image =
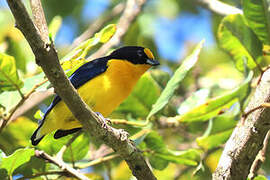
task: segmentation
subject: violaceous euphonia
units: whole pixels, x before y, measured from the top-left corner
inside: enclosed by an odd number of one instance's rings
[[[110,55],[93,60],[81,66],[71,75],[69,79],[74,87],[75,87],[82,98],[92,109],[92,110],[101,114],[105,117],[111,114],[113,110],[117,108],[124,99],[126,99],[139,79],[150,67],[159,65],[158,61],[154,59],[152,52],[147,48],[136,46],[126,46],[113,51]],[[56,95],[49,107],[47,109],[39,126],[33,134],[31,140],[33,145],[37,145],[46,134],[56,130],[54,137],[56,139],[75,132],[81,129],[81,125],[58,95]]]

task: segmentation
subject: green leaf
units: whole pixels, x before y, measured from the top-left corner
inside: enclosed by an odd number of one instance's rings
[[[38,158],[34,156],[32,156],[30,160],[17,168],[13,173],[14,174],[19,174],[25,176],[30,176],[37,173],[41,173],[49,170],[50,166],[44,159]]]
[[[0,164],[2,164],[2,159],[7,156],[5,154],[0,148]]]
[[[14,57],[8,55],[3,53],[0,53],[0,93],[4,91],[9,91],[18,90],[23,86],[23,82],[20,79],[18,75],[15,63],[15,61]]]
[[[260,40],[265,44],[270,45],[270,20],[269,5],[269,1],[265,0],[258,0],[254,1],[248,0],[243,0],[243,9],[244,15],[250,27],[255,33]]]
[[[85,57],[92,48],[99,43],[104,43],[108,41],[114,34],[116,30],[116,25],[114,24],[110,24],[103,28],[100,32],[96,33],[94,37],[87,40],[83,42],[78,46],[75,48],[63,58],[62,57],[61,62],[67,61],[73,59],[78,59],[85,58]]]
[[[7,154],[11,154],[12,153],[17,149],[23,147],[25,147],[29,145],[29,137],[31,137],[31,136],[36,128],[37,128],[37,124],[25,116],[21,116],[7,126],[0,134],[0,146]]]
[[[259,175],[255,177],[254,180],[268,180],[268,178],[262,175]]]
[[[159,69],[154,69],[150,71],[151,76],[155,81],[161,88],[162,89],[164,89],[170,78],[170,76],[168,72],[163,71]]]
[[[81,66],[87,62],[85,58],[82,58],[78,59],[72,59],[68,61],[63,62],[62,65],[61,65],[64,71],[69,70],[66,73],[67,76],[69,77]]]
[[[1,95],[0,93],[0,104],[5,107],[5,111],[7,112],[15,106],[21,99],[21,97],[19,93],[17,92],[19,91],[4,91],[2,94],[0,90]]]
[[[162,158],[158,157],[159,156],[154,154],[149,157],[149,161],[151,165],[154,169],[161,170],[165,169],[168,165],[169,163],[169,161]]]
[[[66,144],[67,144],[69,140],[73,137],[73,134],[69,135],[66,136],[58,139],[55,139],[53,136],[54,132],[52,133],[50,133],[44,137],[40,143],[39,143],[37,147],[42,150],[51,155],[53,155],[57,154],[62,147]]]
[[[209,150],[218,147],[222,144],[223,144],[227,141],[231,134],[233,130],[234,129],[231,129],[218,133],[208,136],[204,137],[200,137],[196,139],[197,144],[201,147],[206,150]]]
[[[26,149],[19,149],[17,150],[11,155],[2,159],[2,163],[0,167],[6,169],[8,173],[8,175],[12,175],[13,171],[18,167],[23,164],[29,161],[30,159],[34,154],[34,149],[24,148]]]
[[[55,40],[55,37],[59,30],[62,24],[62,20],[61,16],[55,16],[51,21],[48,28],[49,29],[49,33],[52,40]]]
[[[157,153],[167,153],[168,151],[166,145],[163,140],[162,138],[157,132],[153,131],[151,132],[145,137],[144,142],[146,143],[147,147],[148,148],[152,150]]]
[[[132,92],[129,96],[114,112],[114,114],[130,114],[135,118],[139,117],[142,118],[146,117],[149,112],[150,112],[152,105],[157,100],[160,95],[160,88],[158,84],[156,82],[151,76],[149,72],[148,72],[143,75],[135,86]]]
[[[95,34],[94,38],[98,38],[99,40],[99,42],[104,43],[108,42],[112,37],[116,31],[116,26],[115,24],[111,24],[109,25],[104,28],[99,32]]]
[[[167,84],[167,85],[154,105],[147,117],[147,119],[148,119],[163,108],[168,102],[172,96],[173,96],[174,92],[191,68],[194,66],[197,61],[199,57],[200,51],[201,51],[204,40],[202,40],[196,47],[190,55],[184,60],[182,64],[176,71],[173,76],[169,81]]]
[[[8,111],[14,107],[21,99],[21,97],[18,91],[6,91],[0,94],[0,101],[3,106],[5,106],[6,110],[7,111]],[[45,75],[41,73],[41,74],[36,75],[25,79],[23,87],[20,89],[23,94],[30,92],[35,85],[45,80],[44,77]],[[36,89],[36,91],[46,90],[49,83],[50,82],[46,82],[46,83]],[[8,97],[10,98],[5,98]]]
[[[234,15],[230,15],[224,18],[221,23],[218,30],[218,37],[219,45],[231,55],[236,62],[236,66],[239,71],[244,71],[246,64],[248,68],[252,69],[256,67],[260,60],[262,55],[262,44],[261,42],[254,33],[248,26],[246,21],[241,14],[235,14]]]
[[[200,105],[205,102],[208,97],[210,93],[209,89],[201,89],[195,92],[182,103],[178,109],[178,113],[181,114],[183,114],[187,112],[194,107],[198,106],[199,105]]]
[[[207,102],[201,105],[194,108],[188,112],[182,115],[174,117],[170,120],[176,121],[183,122],[204,121],[216,116],[222,112],[224,108],[228,108],[232,106],[234,103],[242,100],[246,97],[249,92],[250,86],[249,88],[249,84],[253,76],[253,72],[250,72],[248,76],[244,82],[237,88],[232,91],[221,96],[213,99],[208,100]]]
[[[176,163],[177,164],[181,164],[191,166],[197,166],[200,158],[200,152],[198,150],[192,149],[188,149],[190,150],[182,151],[169,151],[169,153],[156,153],[155,156],[161,158],[170,162]]]
[[[200,160],[200,157],[201,151],[200,151],[196,149],[191,149],[184,151],[175,151],[168,149],[162,138],[157,132],[153,131],[152,131],[145,137],[144,142],[146,143],[146,147],[153,151],[149,154],[150,163],[157,169],[161,170],[167,167],[168,162],[170,162],[192,166],[196,166]],[[160,165],[158,164],[161,163]]]
[[[1,179],[8,179],[8,177],[7,170],[3,169],[2,170],[0,166],[0,178]],[[0,148],[0,165],[2,164],[2,159],[7,156],[5,154]]]
[[[64,161],[69,162],[75,162],[80,160],[84,158],[86,155],[89,149],[89,145],[90,141],[89,136],[85,133],[82,134],[76,138],[76,140],[68,147],[64,153],[63,157]]]
[[[105,43],[110,40],[110,39],[114,34],[116,30],[116,25],[114,24],[110,24],[103,28],[100,32],[96,33],[94,37],[87,40],[83,42],[69,53],[61,59],[63,69],[66,71],[66,70],[70,70],[66,73],[68,77],[69,76],[81,66],[88,61],[85,60],[86,55],[90,52],[90,51],[93,47],[100,43]]]

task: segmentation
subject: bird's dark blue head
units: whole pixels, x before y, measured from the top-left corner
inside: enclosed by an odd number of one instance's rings
[[[126,46],[113,51],[109,56],[110,58],[115,59],[121,59],[126,60],[134,64],[147,64],[152,66],[156,66],[160,64],[157,60],[155,60],[153,55],[151,51],[147,48],[142,47],[138,46]]]

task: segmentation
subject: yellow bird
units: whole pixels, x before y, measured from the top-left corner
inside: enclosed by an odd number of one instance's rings
[[[86,103],[91,107],[93,111],[100,113],[105,117],[111,114],[113,110],[117,108],[128,96],[139,79],[150,67],[159,65],[159,62],[155,60],[151,51],[147,48],[136,46],[125,46],[114,51],[108,56],[96,59],[83,65],[72,74],[69,79],[74,87],[77,89],[79,94]],[[54,138],[59,138],[75,132],[81,129],[81,125],[58,95],[56,95],[53,101],[47,109],[39,126],[32,136],[31,139],[33,145],[37,145],[45,135],[53,131],[57,130],[54,135]]]

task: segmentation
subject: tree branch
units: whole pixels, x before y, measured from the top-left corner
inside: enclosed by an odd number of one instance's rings
[[[119,154],[126,161],[134,176],[138,179],[156,179],[143,157],[140,151],[136,147],[132,141],[127,138],[127,133],[122,130],[118,130],[109,126],[104,127],[103,122],[82,100],[66,76],[62,68],[61,68],[57,54],[52,42],[49,44],[43,41],[38,31],[29,16],[24,6],[20,0],[7,0],[9,6],[16,21],[17,26],[24,35],[31,47],[33,52],[35,55],[37,64],[40,65],[44,72],[55,89],[56,93],[60,96],[76,118],[81,123],[83,127],[91,136],[101,140]]]
[[[269,130],[265,138],[263,143],[263,147],[258,154],[256,158],[251,167],[250,173],[249,175],[249,179],[253,180],[258,174],[257,173],[257,172],[260,168],[264,161],[265,161],[266,157],[267,148],[269,143],[270,136],[270,132]]]
[[[95,32],[96,32],[107,22],[111,20],[116,16],[120,14],[124,9],[125,5],[124,3],[119,3],[109,12],[111,13],[104,14],[106,15],[100,17],[91,24],[87,29],[87,30],[74,40],[71,46],[70,45],[70,49],[72,49],[78,46],[80,43],[93,36]]]
[[[60,168],[64,171],[68,173],[72,176],[76,177],[77,179],[84,180],[88,180],[88,178],[82,174],[80,173],[76,170],[66,164],[62,161],[60,161],[52,157],[46,153],[45,152],[36,150],[35,152],[35,156],[42,159],[46,160],[51,163],[54,164]]]
[[[243,13],[242,10],[239,9],[217,0],[196,0],[194,1],[198,3],[197,4],[207,9],[216,14],[223,15],[221,16],[226,16],[232,14],[236,14],[240,13],[241,14]]]
[[[97,51],[88,58],[89,59],[94,59],[104,55],[109,51],[109,49],[116,45],[120,43],[120,41],[123,36],[127,31],[130,25],[135,19],[140,12],[142,8],[143,5],[145,4],[146,0],[128,0],[126,4],[126,6],[122,15],[119,20],[118,24],[117,25],[117,29],[113,37]]]
[[[37,28],[38,29],[42,39],[44,42],[49,43],[49,33],[45,17],[41,2],[40,0],[30,0],[30,3],[34,20],[34,22]]]
[[[243,123],[239,122],[238,125],[233,132],[230,138],[227,142],[221,157],[219,161],[218,167],[213,175],[213,179],[217,180],[221,179],[232,180],[230,179],[236,180],[247,179],[251,167],[259,151],[262,149],[264,140],[268,131],[270,127],[269,119],[270,113],[270,108],[261,108],[256,111],[252,112]],[[256,90],[248,106],[244,112],[248,112],[256,107],[258,107],[262,104],[270,101],[270,70],[267,70],[264,74],[261,81]]]
[[[20,180],[31,179],[42,176],[53,175],[57,174],[60,175],[66,175],[64,176],[68,175],[68,173],[64,171],[46,171],[48,172],[43,172],[34,174],[30,176],[24,176],[20,178],[19,178],[15,180]]]

